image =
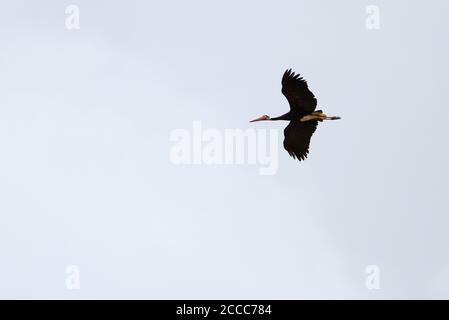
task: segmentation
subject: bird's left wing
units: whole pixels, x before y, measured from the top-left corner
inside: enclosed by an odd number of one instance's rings
[[[309,89],[307,83],[299,74],[295,74],[291,69],[287,69],[282,78],[282,92],[287,99],[290,105],[291,111],[302,114],[305,113],[310,113],[314,111],[317,105],[317,101],[313,93]]]
[[[309,151],[309,147],[311,138],[317,127],[317,121],[308,121],[304,122],[296,121],[291,121],[288,126],[284,130],[284,147],[287,151],[295,160],[296,157],[299,161],[304,160],[307,158]]]

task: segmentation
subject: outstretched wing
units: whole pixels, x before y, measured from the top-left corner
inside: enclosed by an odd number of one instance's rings
[[[310,113],[314,111],[317,105],[317,101],[314,95],[308,88],[307,82],[299,75],[301,74],[296,74],[289,69],[285,71],[285,72],[282,78],[282,92],[289,102],[291,111],[296,112],[302,114],[306,113]]]
[[[309,151],[309,147],[311,138],[317,127],[318,121],[308,121],[304,122],[296,121],[291,121],[288,126],[284,130],[284,147],[287,151],[295,160],[296,157],[299,161],[304,160],[307,158]]]

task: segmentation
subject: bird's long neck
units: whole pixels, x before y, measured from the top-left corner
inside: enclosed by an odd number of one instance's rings
[[[289,112],[285,114],[278,117],[271,118],[269,119],[273,121],[280,120],[291,120],[291,113]]]

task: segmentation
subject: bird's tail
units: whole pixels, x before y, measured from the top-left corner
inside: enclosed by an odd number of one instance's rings
[[[341,119],[340,117],[336,116],[328,116],[325,114],[324,114],[322,110],[318,110],[314,112],[313,112],[310,114],[305,116],[300,119],[301,122],[313,120],[323,122],[321,121],[328,120],[336,120]]]

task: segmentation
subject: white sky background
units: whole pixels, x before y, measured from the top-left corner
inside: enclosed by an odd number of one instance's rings
[[[157,1],[0,1],[0,298],[266,298],[449,298],[449,261],[448,142],[449,26],[447,1]],[[201,120],[204,128],[279,128],[281,133],[287,123],[247,123],[262,114],[281,115],[290,108],[280,92],[280,77],[288,66],[303,74],[325,112],[344,119],[320,125],[312,140],[310,157],[302,163],[292,160],[279,144],[279,173],[260,177],[257,166],[174,166],[169,160],[170,132],[177,128],[191,128],[193,120]],[[81,30],[69,32],[65,27],[65,7],[73,3],[81,9]],[[81,271],[81,290],[67,290],[65,267],[78,264]],[[380,266],[380,291],[365,288],[365,266]],[[366,6],[372,4],[380,7],[380,30],[366,30]]]

